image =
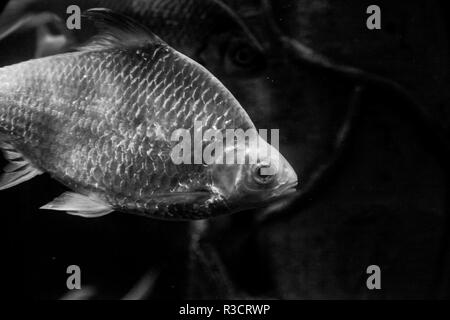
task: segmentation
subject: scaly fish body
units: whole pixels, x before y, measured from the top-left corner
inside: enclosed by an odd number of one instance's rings
[[[176,142],[171,141],[171,134],[179,128],[194,130],[194,121],[203,121],[205,129],[255,129],[250,118],[226,88],[203,67],[162,42],[152,41],[136,47],[135,43],[142,43],[139,38],[129,46],[121,46],[118,42],[125,38],[112,40],[112,46],[94,44],[90,49],[33,60],[0,69],[0,130],[7,156],[10,160],[21,154],[27,164],[37,172],[25,171],[31,175],[44,171],[73,190],[98,204],[99,208],[90,206],[79,208],[79,204],[60,205],[60,201],[46,208],[78,212],[88,217],[91,209],[95,213],[106,213],[114,210],[138,213],[161,218],[203,218],[229,211],[235,194],[223,192],[231,187],[224,188],[217,166],[181,164],[174,164],[170,156]],[[289,165],[283,163],[283,175],[277,192],[297,180]],[[241,165],[233,165],[226,169],[238,179],[237,171],[249,169]],[[94,12],[94,16],[102,18],[105,13]],[[14,180],[6,186],[15,185]],[[240,184],[237,180],[230,184]]]

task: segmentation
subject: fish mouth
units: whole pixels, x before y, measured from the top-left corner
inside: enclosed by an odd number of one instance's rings
[[[294,181],[284,185],[275,191],[270,198],[265,201],[264,201],[266,206],[270,206],[282,203],[290,203],[290,200],[295,198],[295,196],[298,192],[297,188],[298,184],[298,181]]]
[[[284,210],[290,206],[294,201],[299,193],[297,189],[298,183],[299,182],[295,181],[285,185],[274,195],[272,199],[267,200],[265,204],[265,208],[260,212],[260,220],[263,220],[267,216]]]
[[[283,198],[286,196],[290,195],[293,193],[297,192],[297,189],[298,181],[294,181],[284,185],[276,191],[273,195],[273,197],[277,197],[278,200],[280,197]]]

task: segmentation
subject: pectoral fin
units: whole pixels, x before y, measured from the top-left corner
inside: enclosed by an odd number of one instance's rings
[[[103,216],[108,214],[114,211],[112,207],[108,204],[98,199],[94,199],[90,197],[76,193],[72,192],[66,192],[61,195],[49,203],[41,207],[40,209],[54,210],[59,211],[65,211],[69,214],[83,217],[88,218],[94,218]]]

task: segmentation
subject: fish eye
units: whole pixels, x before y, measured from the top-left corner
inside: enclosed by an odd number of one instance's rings
[[[253,63],[257,58],[257,53],[254,49],[247,45],[243,45],[234,49],[232,53],[232,61],[237,65],[243,67],[247,67],[253,64]]]
[[[266,163],[260,163],[254,167],[253,170],[254,173],[253,176],[254,179],[258,184],[265,185],[269,184],[274,181],[275,175],[271,175],[263,174],[263,169],[268,168],[270,168],[270,164]]]
[[[229,46],[227,54],[229,63],[229,68],[233,71],[254,71],[261,70],[264,65],[264,58],[262,53],[256,48],[242,41],[233,41]]]

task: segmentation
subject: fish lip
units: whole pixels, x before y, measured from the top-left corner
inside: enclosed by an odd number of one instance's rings
[[[284,185],[274,193],[273,192],[272,196],[262,202],[263,206],[269,206],[276,203],[283,201],[287,199],[293,199],[297,193],[298,191],[297,189],[298,181],[295,181]]]
[[[292,204],[299,192],[297,189],[298,181],[294,181],[285,185],[281,190],[270,199],[267,199],[264,203],[266,208],[262,210],[262,216],[261,221],[264,217],[276,212],[280,211],[288,207]],[[280,205],[280,207],[276,208],[277,205]]]
[[[279,197],[285,198],[284,197],[285,195],[289,195],[296,192],[297,190],[298,181],[296,179],[296,181],[288,183],[288,184],[282,186],[273,196],[278,198]]]

